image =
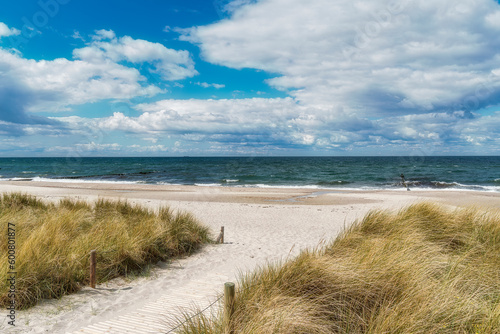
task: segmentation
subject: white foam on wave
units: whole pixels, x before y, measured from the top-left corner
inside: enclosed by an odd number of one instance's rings
[[[95,180],[73,179],[65,179],[63,178],[59,179],[55,179],[39,177],[35,177],[30,180],[36,182],[50,182],[71,183],[90,183],[97,184],[95,183],[114,184],[142,184],[145,182],[141,181],[122,181],[100,180]]]
[[[211,187],[222,186],[222,184],[214,183],[196,183],[193,185],[197,186],[206,187]]]
[[[436,181],[432,181],[432,183],[443,186],[465,186],[465,185],[455,182]]]
[[[179,183],[175,183],[163,182],[156,182],[155,184],[159,185],[180,186],[184,184]]]
[[[484,186],[482,187],[486,190],[483,191],[492,192],[500,192],[500,186]]]
[[[32,178],[26,177],[27,178],[19,177],[14,177],[12,178],[4,178],[0,179],[2,181],[32,181]]]
[[[468,185],[461,185],[461,187],[449,187],[443,188],[421,187],[411,187],[410,185],[410,190],[418,191],[441,192],[449,191],[452,192],[462,191],[467,192],[473,191],[482,192],[500,192],[500,186],[490,186]],[[406,188],[379,188],[380,190],[399,191],[406,191]]]
[[[316,185],[298,185],[294,186],[290,185],[275,185],[259,184],[255,184],[253,185],[245,185],[242,187],[255,188],[269,188],[288,189],[328,189],[326,188],[322,188]]]
[[[227,187],[250,188],[259,188],[294,189],[332,190],[335,191],[339,190],[348,191],[375,191],[379,190],[390,191],[408,191],[403,187],[366,186],[352,187],[334,187],[314,185],[281,185],[259,184],[238,184],[228,185],[228,183],[236,183],[240,180],[225,180],[227,183],[195,183],[194,186],[207,187]],[[45,182],[73,183],[106,184],[145,184],[144,181],[101,180],[69,179],[56,179],[40,177],[27,178],[17,177],[12,178],[0,178],[0,181],[22,181]],[[419,191],[467,191],[490,192],[500,192],[500,186],[472,185],[461,184],[456,182],[450,183],[435,181],[435,183],[445,185],[453,185],[450,187],[445,187],[441,188],[429,187],[410,186],[410,190]],[[157,182],[156,185],[173,185],[180,186],[184,184],[180,183]]]
[[[374,186],[346,187],[328,187],[313,185],[304,185],[290,186],[276,185],[257,184],[253,185],[244,185],[241,187],[260,188],[266,188],[289,189],[310,189],[329,190],[362,191],[378,191],[382,190],[387,191],[407,191],[406,187],[400,187],[396,188],[392,187]],[[411,187],[410,185],[410,190],[419,191],[469,191],[492,192],[500,192],[500,186],[489,186],[469,185],[465,185],[457,183],[454,183],[454,187],[437,188],[431,187]]]

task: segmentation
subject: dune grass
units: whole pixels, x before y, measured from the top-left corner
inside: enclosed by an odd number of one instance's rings
[[[0,202],[0,288],[0,303],[2,307],[9,305],[7,274],[10,268],[7,262],[8,246],[7,230],[9,222],[15,226],[16,260],[15,269],[17,273],[16,286],[16,308],[23,309],[35,305],[37,301],[43,298],[57,298],[76,291],[89,282],[89,254],[92,249],[97,249],[97,283],[131,273],[136,274],[153,263],[193,252],[203,244],[210,242],[209,229],[200,225],[194,217],[187,213],[173,213],[169,208],[162,208],[156,213],[143,207],[101,199],[92,204],[65,199],[56,204],[49,204],[29,195],[13,193],[1,195]]]
[[[484,212],[471,208],[448,211],[436,205],[423,203],[408,207],[396,213],[374,211],[348,229],[333,242],[322,249],[302,252],[297,258],[284,263],[268,265],[242,278],[237,289],[233,315],[229,324],[225,323],[220,315],[213,317],[197,316],[184,323],[181,332],[194,334],[237,333],[259,334],[264,333],[428,333],[500,333],[500,215]]]

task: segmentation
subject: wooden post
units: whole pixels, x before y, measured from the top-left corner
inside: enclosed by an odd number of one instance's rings
[[[227,329],[226,333],[233,333],[233,332],[230,328],[231,319],[234,309],[235,288],[235,284],[231,282],[228,282],[224,284],[224,321]]]
[[[224,226],[222,226],[221,229],[221,231],[215,242],[218,243],[224,243]]]
[[[97,287],[96,286],[96,250],[91,250],[90,255],[90,286],[93,288]]]

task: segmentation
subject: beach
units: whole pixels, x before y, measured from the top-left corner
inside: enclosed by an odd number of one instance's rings
[[[447,190],[341,190],[290,188],[270,188],[156,185],[108,183],[77,183],[18,181],[2,181],[0,185],[0,193],[18,192],[31,194],[48,201],[56,201],[67,197],[80,200],[91,201],[101,198],[122,200],[154,209],[164,206],[177,210],[190,212],[203,224],[209,226],[215,238],[221,227],[225,227],[224,244],[206,246],[203,250],[188,258],[176,260],[171,263],[161,263],[147,275],[134,279],[117,279],[105,284],[98,285],[97,289],[85,288],[78,293],[58,300],[45,301],[27,311],[17,311],[16,328],[7,325],[5,309],[1,311],[0,329],[7,329],[9,333],[68,333],[77,332],[89,326],[125,316],[145,307],[168,294],[176,295],[176,291],[192,290],[195,295],[198,285],[204,300],[213,299],[222,289],[223,283],[227,281],[236,282],[239,273],[249,272],[267,263],[294,257],[302,250],[317,247],[332,240],[346,227],[373,209],[398,209],[416,202],[426,201],[443,204],[451,207],[472,205],[497,211],[500,206],[500,192],[488,192]]]

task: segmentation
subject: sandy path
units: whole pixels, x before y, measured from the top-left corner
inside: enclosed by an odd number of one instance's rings
[[[360,192],[356,191],[317,192],[306,189],[269,189],[217,188],[128,185],[51,184],[30,182],[0,182],[0,192],[20,191],[30,193],[52,200],[66,196],[92,200],[101,197],[120,198],[154,208],[164,205],[191,212],[216,233],[225,225],[225,244],[208,246],[194,256],[167,264],[162,264],[147,277],[142,277],[132,281],[120,279],[99,286],[95,290],[86,288],[76,294],[54,301],[44,301],[28,311],[17,311],[16,329],[7,325],[4,309],[0,313],[0,331],[11,333],[71,333],[86,328],[85,332],[105,332],[104,325],[122,319],[131,318],[140,311],[149,309],[151,316],[148,326],[138,331],[155,333],[167,328],[167,318],[160,310],[153,316],[160,304],[164,313],[169,314],[180,304],[188,305],[195,302],[202,306],[213,300],[226,281],[236,281],[240,272],[246,272],[266,263],[295,256],[303,249],[315,247],[334,238],[342,229],[374,208],[398,208],[423,199],[454,205],[474,204],[491,207],[500,207],[500,193],[389,191]]]

